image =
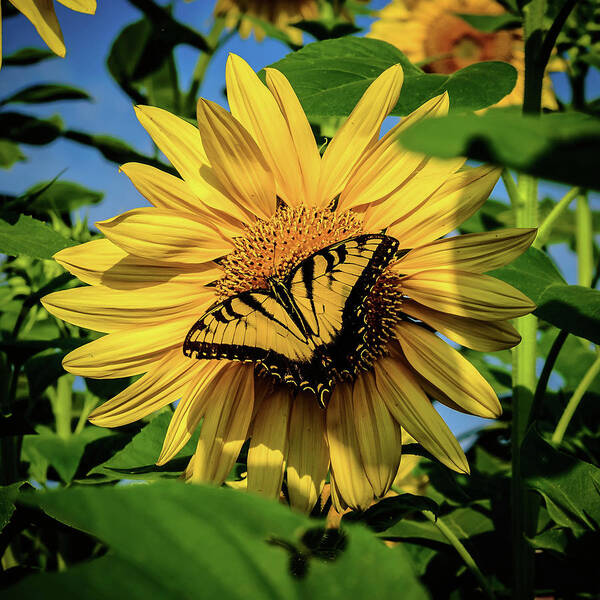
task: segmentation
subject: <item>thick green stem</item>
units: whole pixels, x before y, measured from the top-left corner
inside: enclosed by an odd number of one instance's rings
[[[597,351],[596,359],[590,367],[582,379],[569,400],[552,436],[552,441],[557,444],[561,443],[570,422],[581,400],[585,393],[596,377],[600,372],[600,351]]]
[[[440,518],[436,518],[434,514],[429,511],[422,511],[422,514],[432,523],[455,549],[467,567],[477,579],[486,595],[489,599],[494,600],[495,596],[489,584],[472,556],[454,533]]]
[[[68,374],[59,378],[57,382],[56,389],[48,388],[48,393],[55,419],[55,425],[56,433],[64,439],[70,438],[72,431],[71,427],[72,413],[72,386],[74,381],[74,377]]]
[[[509,170],[506,167],[502,172],[501,176],[510,200],[513,210],[516,210],[516,207],[520,205],[521,201],[518,189],[516,184]]]
[[[593,238],[592,215],[588,200],[587,194],[585,193],[577,197],[576,214],[576,249],[578,260],[578,281],[579,285],[590,287],[592,280],[594,271]]]
[[[563,197],[552,209],[540,226],[535,240],[533,246],[537,248],[542,248],[547,242],[555,223],[581,191],[579,187],[574,187],[566,193]]]

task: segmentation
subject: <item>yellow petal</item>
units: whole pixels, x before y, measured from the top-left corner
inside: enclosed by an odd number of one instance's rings
[[[184,283],[191,286],[203,286],[221,277],[223,272],[215,263],[209,262],[198,265],[188,265],[153,261],[129,254],[107,239],[98,239],[73,247],[65,248],[54,255],[54,259],[68,271],[85,283],[92,285],[102,285],[115,289],[130,290],[149,287],[167,283]]]
[[[331,471],[330,476],[330,491],[332,503],[333,507],[337,513],[342,513],[348,509],[348,506],[343,499],[338,491],[334,474]]]
[[[319,205],[323,206],[328,204],[332,199],[342,191],[348,180],[353,169],[365,150],[378,136],[381,123],[394,107],[398,99],[403,81],[403,72],[400,65],[394,65],[382,73],[368,88],[348,118],[336,134],[328,146],[323,156],[319,183],[320,197]]]
[[[221,485],[226,478],[234,465],[243,444],[248,436],[248,429],[252,414],[254,390],[254,370],[252,365],[243,365],[231,362],[211,383],[205,392],[210,398],[206,411],[196,451],[194,456],[191,480],[198,482],[206,481]]]
[[[423,171],[428,163],[433,161],[424,155],[408,152],[401,147],[397,138],[408,127],[424,118],[446,115],[448,108],[448,95],[445,93],[430,100],[406,117],[383,137],[365,151],[340,196],[338,210],[343,211],[361,205],[375,202],[400,189],[411,179]]]
[[[94,14],[96,10],[96,0],[58,0],[59,3],[69,8],[78,12],[89,14]]]
[[[318,148],[312,130],[300,103],[292,87],[286,77],[276,69],[266,68],[266,82],[274,97],[287,123],[300,167],[303,189],[303,195],[300,203],[309,206],[316,206],[318,199],[318,185],[320,173],[321,160]]]
[[[74,325],[106,333],[117,331],[127,328],[160,324],[166,321],[179,318],[183,315],[195,315],[199,318],[216,299],[214,291],[206,286],[191,291],[187,288],[179,285],[162,284],[154,287],[150,295],[146,289],[131,291],[114,290],[103,286],[81,287],[55,292],[44,297],[41,301],[46,310],[55,316]]]
[[[248,491],[253,492],[268,498],[279,498],[288,450],[288,427],[292,401],[292,397],[288,390],[280,387],[275,390],[273,394],[265,397],[253,422],[247,462],[248,467],[247,486]]]
[[[375,498],[381,497],[387,493],[394,480],[400,463],[402,446],[401,429],[397,421],[392,418],[386,405],[377,390],[373,373],[365,373],[358,377],[354,384],[352,395],[357,438],[364,470],[371,484]]]
[[[289,431],[289,447],[287,467],[287,484],[290,503],[293,508],[306,514],[311,512],[323,489],[329,465],[329,453],[326,440],[325,417],[325,411],[318,406],[313,396],[309,394],[299,394],[293,400]]]
[[[214,172],[230,198],[240,206],[261,218],[268,218],[274,213],[276,205],[276,194],[274,177],[264,157],[252,137],[233,116],[215,103],[200,98],[197,106],[199,130]]]
[[[199,366],[197,363],[192,363],[182,355],[181,349],[178,348],[164,353],[162,359],[144,375],[117,395],[97,408],[90,414],[89,419],[93,424],[104,427],[117,427],[136,421],[177,400],[182,396],[188,382],[194,375]]]
[[[512,228],[492,232],[467,234],[439,240],[412,250],[399,261],[393,265],[393,269],[399,273],[410,274],[430,269],[448,268],[481,273],[499,268],[511,262],[523,253],[531,244],[535,238],[537,230],[524,228]]]
[[[82,346],[69,353],[63,360],[63,366],[68,372],[86,377],[99,378],[116,378],[136,375],[148,371],[163,360],[166,352],[176,347],[181,348],[186,335],[196,319],[192,316],[181,320],[168,322],[161,325],[124,330],[107,335]]]
[[[194,432],[205,412],[211,397],[207,392],[214,379],[228,366],[228,362],[215,360],[207,361],[201,360],[194,363],[190,369],[194,368],[194,375],[182,396],[171,419],[163,444],[161,452],[156,464],[160,466],[168,462],[179,453]]]
[[[96,223],[97,228],[111,241],[127,252],[151,260],[189,264],[200,264],[225,255],[233,249],[232,241],[221,235],[217,230],[191,215],[169,210],[151,208],[132,209],[111,219]]]
[[[412,300],[405,300],[402,305],[402,311],[410,316],[425,322],[448,338],[468,348],[484,352],[496,351],[513,347],[519,343],[521,338],[516,329],[507,321],[495,321],[489,322],[453,315],[428,308]]]
[[[468,473],[469,469],[467,460],[458,442],[416,381],[409,368],[396,358],[386,357],[377,361],[374,368],[377,387],[391,414],[404,429],[421,445],[445,465],[455,471]]]
[[[483,320],[506,320],[527,314],[535,309],[535,304],[522,293],[507,283],[486,275],[448,269],[437,269],[417,273],[403,278],[401,283],[403,292],[416,301],[430,308],[460,316]]]
[[[126,163],[119,168],[128,176],[138,191],[156,208],[180,211],[193,214],[204,222],[218,229],[229,237],[233,237],[241,235],[243,231],[243,226],[241,222],[234,218],[205,204],[192,190],[185,181],[149,165],[138,163]]]
[[[419,325],[406,322],[400,324],[395,328],[396,336],[409,363],[418,373],[431,382],[443,392],[455,403],[470,414],[486,418],[494,418],[501,415],[502,409],[494,390],[472,364],[459,353],[434,334]]]
[[[270,91],[260,80],[248,64],[241,57],[230,53],[226,68],[227,98],[231,113],[254,139],[274,176],[278,195],[289,205],[296,206],[302,203],[303,188],[300,167],[292,136],[282,112]]]
[[[66,53],[62,32],[54,10],[53,0],[11,0],[11,2],[34,26],[44,41],[53,52],[59,56],[64,57]]]
[[[422,203],[417,207],[397,217],[396,222],[389,227],[387,234],[399,239],[401,248],[410,248],[421,246],[445,235],[456,228],[477,211],[487,198],[499,178],[501,169],[486,166],[482,166],[461,171],[449,177],[438,190],[430,196],[424,197]]]
[[[195,126],[180,118],[160,108],[148,106],[136,106],[135,111],[140,122],[156,144],[187,183],[195,194],[210,206],[226,213],[237,219],[242,220],[250,218],[251,213],[243,210],[229,198],[212,169],[203,146],[199,131]]]
[[[373,499],[373,491],[364,470],[357,436],[355,416],[352,399],[352,387],[348,384],[337,384],[327,409],[326,422],[332,472],[335,476],[337,491],[347,505],[356,510],[365,510],[371,503]]]

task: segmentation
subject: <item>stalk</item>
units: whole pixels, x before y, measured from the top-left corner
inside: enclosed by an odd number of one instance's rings
[[[538,232],[535,240],[533,246],[537,248],[541,248],[545,245],[556,222],[562,215],[572,202],[581,192],[580,188],[574,187],[566,193],[563,197],[553,208],[538,228]]]
[[[576,214],[576,251],[578,259],[578,281],[579,285],[589,287],[592,281],[594,270],[593,243],[592,215],[588,200],[587,193],[583,193],[577,197]]]

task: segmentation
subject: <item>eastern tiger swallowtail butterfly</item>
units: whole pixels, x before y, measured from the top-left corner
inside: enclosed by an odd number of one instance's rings
[[[244,291],[212,306],[190,329],[182,346],[185,356],[201,359],[226,359],[256,363],[272,376],[300,390],[314,393],[321,405],[325,406],[333,385],[337,379],[354,375],[358,366],[368,366],[368,351],[365,341],[367,330],[364,302],[381,274],[397,252],[398,241],[390,236],[366,234],[335,243],[302,260],[285,278],[268,277],[268,288]]]

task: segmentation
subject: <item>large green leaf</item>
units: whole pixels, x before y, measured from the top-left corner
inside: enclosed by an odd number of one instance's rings
[[[22,66],[34,64],[47,59],[57,57],[54,53],[46,49],[27,47],[19,50],[8,56],[3,57],[2,62],[2,66]]]
[[[451,115],[437,119],[424,120],[407,129],[399,138],[404,148],[445,158],[456,156],[464,156],[513,168],[521,172],[556,181],[600,189],[600,175],[597,168],[597,157],[600,153],[600,120],[580,113],[567,113],[543,115],[539,118],[521,115],[517,111],[496,109],[488,111],[483,115]]]
[[[46,224],[26,215],[19,215],[18,219],[6,217],[0,220],[0,252],[13,256],[24,255],[42,259],[51,259],[55,253],[65,248],[77,244],[73,240],[69,240],[58,233]]]
[[[511,284],[521,291],[537,304],[536,315],[555,326],[600,344],[600,291],[580,286],[566,284],[549,257],[545,253],[531,247],[527,252],[507,266],[491,272],[490,274]]]
[[[409,62],[405,55],[393,46],[383,41],[365,38],[345,37],[310,44],[269,66],[283,72],[289,80],[309,117],[348,116],[369,85],[386,69],[395,64],[401,64],[404,71],[404,82],[399,101],[391,114],[404,116],[435,95],[448,91],[452,109],[477,110],[494,104],[511,91],[516,81],[516,70],[506,63],[494,62],[478,63],[449,75],[427,74]]]
[[[4,139],[0,139],[0,167],[5,168],[10,168],[16,162],[25,160],[26,158],[21,151],[17,143]]]
[[[513,29],[521,26],[521,20],[517,17],[509,13],[503,13],[498,15],[482,14],[473,14],[457,13],[458,16],[474,28],[480,31],[489,33],[507,29]]]
[[[60,574],[38,575],[28,578],[4,592],[6,600],[26,597],[65,598],[70,590],[85,589],[87,598],[114,598],[115,590],[134,598],[148,597],[253,599],[272,598],[346,600],[350,597],[368,597],[375,589],[386,597],[399,589],[406,600],[425,600],[428,596],[419,583],[403,550],[387,548],[370,533],[358,526],[348,526],[337,538],[340,542],[324,563],[313,544],[333,535],[317,530],[322,524],[296,514],[277,503],[231,490],[172,482],[159,482],[148,485],[74,489],[21,496],[24,503],[39,506],[49,515],[68,525],[90,533],[109,546],[110,554],[101,563],[91,562]],[[291,576],[291,566],[298,576]]]
[[[526,485],[540,493],[544,498],[549,514],[557,524],[580,532],[587,528],[596,531],[600,529],[600,469],[589,463],[574,458],[555,449],[541,438],[533,428],[527,435],[522,447],[522,473]]]
[[[19,489],[23,484],[23,482],[18,482],[7,486],[0,486],[0,531],[2,531],[9,521],[15,509],[15,500],[18,495]]]
[[[23,89],[0,101],[0,105],[11,103],[43,103],[66,100],[89,100],[92,98],[85,91],[75,87],[62,84],[36,84]]]
[[[20,209],[25,212],[35,214],[49,211],[70,212],[84,206],[99,203],[105,195],[74,182],[56,180],[51,182],[40,182],[28,189],[23,196],[23,205]]]
[[[61,133],[62,129],[57,119],[49,119],[45,120],[20,113],[7,111],[0,114],[0,136],[13,141],[35,145],[42,145],[47,144],[55,140]]]

